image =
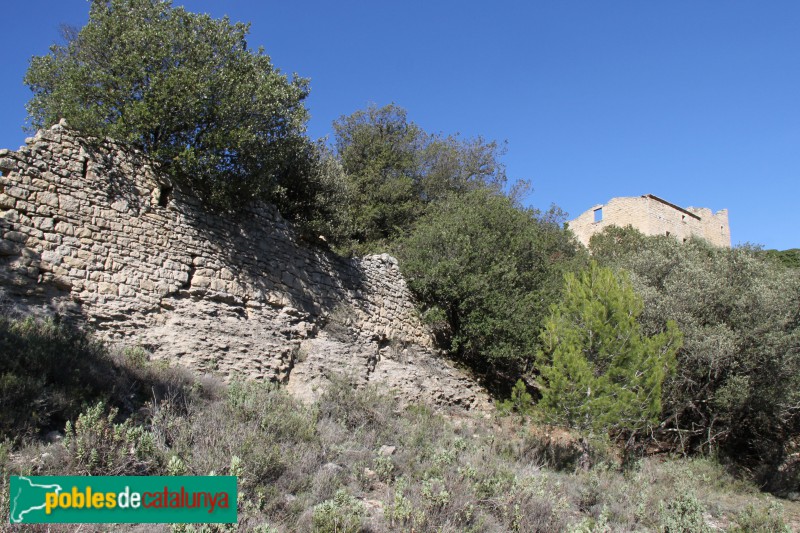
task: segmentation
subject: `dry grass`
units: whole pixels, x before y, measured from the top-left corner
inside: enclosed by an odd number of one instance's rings
[[[146,526],[97,526],[96,530],[127,531],[324,531],[413,532],[658,531],[695,530],[703,525],[713,530],[748,531],[778,531],[784,522],[776,500],[730,474],[712,459],[644,459],[623,469],[612,445],[591,439],[588,443],[561,429],[534,425],[520,417],[446,417],[420,405],[398,410],[393,400],[373,389],[355,390],[344,382],[335,382],[313,406],[302,405],[277,386],[253,383],[224,385],[213,380],[193,381],[181,372],[159,368],[136,357],[113,358],[119,379],[144,387],[157,376],[162,387],[156,398],[128,394],[129,409],[109,418],[110,409],[88,401],[79,424],[73,417],[66,438],[48,444],[35,438],[1,444],[0,530],[20,531],[8,525],[8,474],[53,475],[92,474],[238,474],[241,498],[238,527]],[[104,438],[110,426],[130,434],[124,443]],[[80,450],[89,444],[99,451],[100,462],[89,463]],[[786,501],[787,517],[794,525],[799,515],[797,505]],[[589,446],[593,467],[585,471],[578,460]],[[25,531],[74,531],[75,526],[49,526]],[[104,405],[118,405],[121,399],[111,391]]]

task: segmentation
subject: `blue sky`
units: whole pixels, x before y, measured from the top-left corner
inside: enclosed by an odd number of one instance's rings
[[[753,242],[780,249],[800,247],[800,16],[800,1],[672,0],[668,2],[561,0],[527,2],[413,1],[399,2],[188,0],[174,2],[191,10],[251,22],[250,46],[263,45],[279,69],[311,78],[309,133],[317,138],[330,134],[332,120],[373,103],[381,105],[394,102],[408,109],[409,117],[427,130],[508,141],[507,165],[509,176],[533,181],[529,204],[544,209],[553,202],[574,216],[613,197],[653,193],[679,205],[729,209],[733,243]],[[58,24],[84,25],[90,5],[84,0],[45,1],[5,4],[0,44],[3,55],[3,82],[0,86],[0,147],[17,148],[23,141],[24,105],[30,94],[21,81],[31,56],[43,54],[58,37]]]

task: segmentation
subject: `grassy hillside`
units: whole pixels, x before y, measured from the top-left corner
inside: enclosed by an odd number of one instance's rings
[[[371,389],[355,391],[343,380],[335,384],[313,405],[300,405],[277,386],[256,383],[224,385],[210,378],[198,381],[179,370],[146,360],[146,353],[138,350],[114,354],[85,335],[57,323],[2,319],[0,337],[4,355],[0,363],[0,398],[5,416],[0,448],[2,527],[8,530],[8,475],[238,474],[241,498],[238,530],[247,531],[701,531],[705,529],[736,531],[781,531],[797,512],[796,504],[766,496],[710,458],[684,459],[653,455],[622,468],[616,448],[601,439],[579,436],[517,416],[491,418],[438,414],[421,405],[399,410],[390,395]],[[19,394],[26,394],[38,409],[33,417],[27,407],[11,408]],[[181,526],[158,526],[165,531],[221,531],[227,529]],[[109,530],[137,530],[136,526],[109,526]],[[95,379],[99,372],[109,379]]]

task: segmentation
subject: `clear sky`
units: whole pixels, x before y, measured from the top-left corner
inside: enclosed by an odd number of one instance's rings
[[[263,45],[279,69],[311,78],[309,133],[316,138],[331,134],[331,120],[371,104],[395,103],[406,108],[411,119],[427,130],[508,141],[506,160],[509,177],[531,179],[534,188],[528,203],[544,209],[553,202],[574,216],[615,196],[655,194],[679,205],[729,209],[733,244],[750,242],[781,250],[800,246],[800,2],[789,0],[762,2],[733,0],[605,1],[556,0],[523,2],[408,1],[401,2],[190,0],[173,2],[194,11],[251,22],[250,46]],[[84,0],[15,1],[4,4],[0,45],[4,64],[0,96],[0,147],[16,148],[23,142],[24,106],[30,93],[21,81],[31,56],[43,54],[58,37],[59,24],[84,25],[90,4]]]

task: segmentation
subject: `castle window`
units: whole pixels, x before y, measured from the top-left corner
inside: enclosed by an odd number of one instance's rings
[[[681,219],[684,223],[686,220],[686,215],[681,215]]]
[[[595,209],[594,212],[594,223],[602,221],[603,216],[602,207],[601,208]]]
[[[670,232],[668,231],[666,231],[666,236],[668,237],[670,236]]]

